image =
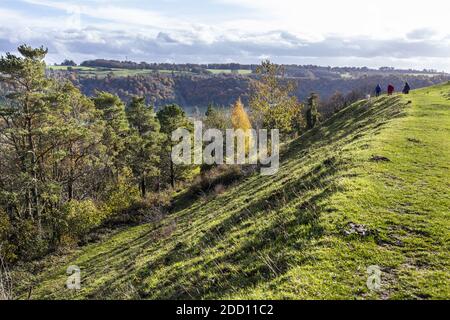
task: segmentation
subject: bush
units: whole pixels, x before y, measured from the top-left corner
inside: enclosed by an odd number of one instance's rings
[[[108,216],[112,216],[125,210],[130,207],[133,203],[138,202],[140,198],[140,192],[133,181],[132,173],[129,169],[125,169],[119,177],[119,180],[117,184],[102,207],[102,211]]]
[[[9,239],[11,235],[12,231],[12,226],[9,220],[8,215],[4,211],[0,209],[0,256],[7,262],[11,262],[17,259],[15,252],[17,247],[9,243]]]
[[[231,185],[242,178],[247,175],[247,172],[239,166],[222,165],[220,166],[214,167],[207,171],[202,172],[202,174],[196,178],[194,182],[190,188],[190,193],[197,196],[201,196],[213,192],[216,194],[220,194],[224,192],[226,187]]]
[[[92,200],[86,200],[82,201],[72,200],[66,204],[64,210],[66,215],[68,231],[67,233],[71,235],[76,237],[80,237],[86,234],[93,229],[101,224],[105,217],[105,214],[101,211],[100,211]]]
[[[17,255],[21,260],[26,261],[31,261],[44,255],[48,250],[48,242],[43,238],[34,222],[29,220],[19,220],[13,224],[12,228],[11,243],[14,243],[17,249]]]
[[[121,211],[117,212],[106,221],[104,225],[110,227],[122,225],[134,225],[142,223],[155,222],[159,221],[168,211],[171,205],[171,194],[168,190],[167,192],[153,193],[147,195],[145,199],[141,199],[137,200]]]

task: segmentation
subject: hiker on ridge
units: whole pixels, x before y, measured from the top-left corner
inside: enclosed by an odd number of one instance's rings
[[[382,89],[380,85],[381,84],[378,84],[375,89],[376,97],[379,97],[382,91]]]
[[[389,96],[393,94],[395,90],[394,86],[391,84],[389,84],[388,87],[388,94]]]
[[[404,88],[402,92],[404,93],[402,94],[409,94],[409,93],[411,89],[408,83],[409,82],[405,82],[405,84]]]

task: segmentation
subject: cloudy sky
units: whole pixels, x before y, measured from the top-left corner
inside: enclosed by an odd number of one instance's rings
[[[18,44],[46,45],[49,49],[48,63],[55,63],[67,58],[80,62],[86,59],[101,58],[155,62],[189,62],[200,63],[223,62],[257,63],[261,60],[267,58],[279,63],[364,66],[376,67],[391,66],[406,68],[429,68],[450,71],[450,5],[447,1],[437,0],[418,1],[370,0],[212,0],[69,0],[65,1],[49,0],[0,0],[0,54],[9,51],[13,52]]]

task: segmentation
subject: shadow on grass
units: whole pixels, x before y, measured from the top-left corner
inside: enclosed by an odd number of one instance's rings
[[[344,145],[362,138],[366,135],[374,134],[391,119],[402,115],[402,104],[399,97],[382,97],[369,103],[364,101],[341,111],[321,126],[308,132],[290,145],[281,157],[289,162],[320,152],[318,163],[300,176],[293,179],[290,175],[293,167],[303,163],[292,163],[277,176],[252,178],[234,187],[226,194],[207,203],[193,202],[180,196],[176,203],[177,211],[170,215],[182,214],[176,218],[172,230],[171,225],[155,224],[138,236],[88,258],[83,265],[88,282],[94,284],[87,297],[95,298],[111,296],[111,290],[128,282],[136,288],[136,296],[140,298],[165,299],[185,299],[220,298],[281,276],[293,266],[304,263],[308,258],[307,254],[294,258],[289,253],[293,251],[307,251],[311,241],[321,237],[324,233],[320,223],[320,213],[324,211],[322,204],[337,191],[334,181],[345,164],[339,156]],[[231,215],[213,225],[202,230],[202,235],[184,235],[189,229],[190,219],[211,219],[197,214],[204,204],[212,215],[216,209],[235,211],[233,202],[237,196],[244,197],[244,205]],[[237,245],[232,236],[237,227],[241,231],[260,221],[264,221],[259,229],[252,229]],[[157,252],[156,246],[160,252],[139,268],[134,264],[137,258]],[[163,283],[149,284],[148,280],[157,272],[165,272]],[[282,212],[287,207],[294,208],[294,213],[288,214]],[[278,189],[267,188],[276,183],[283,185]]]

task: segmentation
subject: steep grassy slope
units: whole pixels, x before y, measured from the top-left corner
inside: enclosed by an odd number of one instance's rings
[[[32,298],[132,298],[163,299],[194,298],[309,299],[348,298],[353,299],[450,298],[449,270],[450,146],[450,84],[414,91],[410,96],[381,97],[370,102],[362,101],[342,111],[318,129],[312,131],[290,144],[285,152],[279,174],[269,177],[253,176],[221,195],[198,201],[186,208],[178,209],[157,224],[143,225],[117,233],[101,243],[89,245],[63,257],[54,257],[45,262],[45,270],[36,276]],[[79,265],[82,270],[82,290],[75,292],[65,289],[67,265]],[[382,269],[380,291],[370,291],[367,287],[367,267],[377,265]]]

